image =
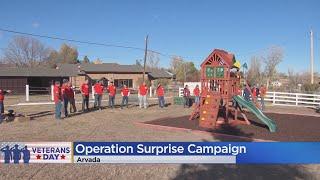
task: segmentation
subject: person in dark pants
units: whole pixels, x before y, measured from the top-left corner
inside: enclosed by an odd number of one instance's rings
[[[69,83],[68,84],[68,98],[70,105],[70,113],[76,113],[77,111],[76,105],[75,102],[76,104],[75,100],[75,96],[74,98],[75,93],[72,86],[71,82]]]
[[[113,110],[115,103],[116,88],[113,83],[114,82],[110,82],[110,84],[107,89],[109,93],[109,108],[112,108]]]
[[[94,108],[99,108],[97,109],[102,110],[101,106],[101,102],[103,93],[104,87],[102,84],[102,81],[97,82],[94,86],[94,95],[95,99],[94,104]]]
[[[64,113],[65,117],[68,117],[68,107],[69,101],[68,94],[70,90],[69,89],[68,81],[67,79],[63,79],[63,83],[61,88],[61,92],[63,101],[64,109]]]
[[[159,107],[162,108],[165,106],[164,92],[164,88],[162,87],[160,83],[159,83],[156,92],[157,90],[157,94],[159,103]]]
[[[125,104],[128,109],[128,98],[130,94],[130,92],[129,88],[125,85],[123,85],[123,87],[121,91],[122,98],[121,109],[123,109],[123,107]]]
[[[89,109],[89,88],[88,79],[86,79],[84,83],[81,85],[82,101],[82,111],[85,112],[83,111],[88,111]]]
[[[5,94],[10,93],[11,93],[11,90],[4,90],[0,88],[0,117],[3,113],[4,115],[4,98]]]
[[[244,88],[243,92],[243,96],[246,101],[251,101],[251,91],[250,86],[248,83]]]
[[[190,90],[188,89],[188,85],[185,85],[185,87],[183,91],[184,103],[184,108],[187,107],[189,108],[190,106],[189,102],[190,104]]]
[[[54,87],[54,94],[55,110],[55,119],[59,120],[60,118],[61,120],[61,114],[62,102],[61,104],[62,100],[61,91],[60,85],[60,82],[58,81],[56,81]]]

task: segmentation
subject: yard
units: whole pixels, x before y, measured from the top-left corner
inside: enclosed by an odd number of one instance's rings
[[[14,110],[19,113],[27,114],[33,117],[31,121],[23,122],[10,122],[0,124],[0,141],[219,141],[223,139],[213,133],[194,133],[191,131],[177,131],[168,129],[156,128],[152,128],[141,125],[141,123],[158,119],[176,119],[190,114],[193,109],[184,109],[183,107],[175,105],[171,105],[161,110],[154,99],[148,109],[141,109],[131,105],[129,109],[123,109],[117,108],[112,110],[107,108],[100,111],[93,111],[83,114],[75,114],[68,118],[58,121],[53,118],[53,105],[21,106],[6,107]],[[256,179],[263,178],[270,179],[274,178],[285,179],[315,179],[320,178],[319,171],[320,165],[219,165],[159,164],[147,165],[133,164],[129,165],[121,164],[89,164],[85,165],[65,164],[31,164],[27,165],[0,165],[0,179],[6,179],[10,178],[15,179],[56,179],[60,178],[77,179],[86,179],[90,178],[111,179],[192,179],[196,178],[211,179],[237,179],[240,177],[248,179]],[[277,113],[297,113],[297,109],[281,107],[268,107],[267,111]],[[312,118],[319,117],[312,109],[303,108],[299,108],[299,113],[311,115]],[[8,96],[6,103],[8,105],[13,105],[17,103],[17,97],[12,97]],[[253,126],[255,132],[267,130],[260,127]],[[233,141],[240,140],[235,138],[227,139]],[[79,110],[81,104],[77,104]],[[102,104],[106,105],[107,101]],[[119,105],[119,98],[117,102]]]

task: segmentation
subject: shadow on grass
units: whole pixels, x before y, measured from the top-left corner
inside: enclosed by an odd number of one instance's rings
[[[241,165],[219,164],[215,164],[211,165],[207,164],[182,164],[176,175],[173,179],[175,180],[184,179],[199,179],[203,180],[208,179],[214,180],[215,179],[231,179],[237,180],[242,179],[246,180],[255,179],[268,179],[266,180],[279,179],[283,180],[286,179],[314,179],[313,175],[306,171],[304,167],[299,166],[295,165]]]

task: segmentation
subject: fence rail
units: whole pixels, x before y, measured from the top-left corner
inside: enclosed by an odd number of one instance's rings
[[[270,102],[274,105],[290,106],[294,106],[311,107],[311,108],[318,107],[320,106],[320,94],[309,94],[297,93],[277,92],[267,92],[265,99],[266,102]],[[183,88],[179,88],[179,97],[182,97],[183,95]]]

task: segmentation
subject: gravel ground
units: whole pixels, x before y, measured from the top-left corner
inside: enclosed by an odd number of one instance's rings
[[[171,118],[184,116],[190,114],[191,109],[185,109],[179,106],[170,106],[164,109],[160,109],[155,105],[146,110],[134,107],[122,110],[118,109],[108,109],[76,115],[59,121],[53,120],[53,106],[49,105],[42,105],[40,106],[17,106],[13,107],[15,111],[34,116],[33,120],[26,122],[13,122],[0,124],[0,141],[219,141],[210,135],[197,135],[192,133],[156,130],[140,126],[136,126],[133,122],[142,122],[149,121],[160,118]],[[52,164],[6,165],[0,164],[0,179],[272,179],[319,179],[319,165],[299,165],[295,166],[283,165],[196,165],[173,164],[132,165],[120,164],[114,165],[102,164],[100,165]],[[13,104],[11,101],[6,104]]]

